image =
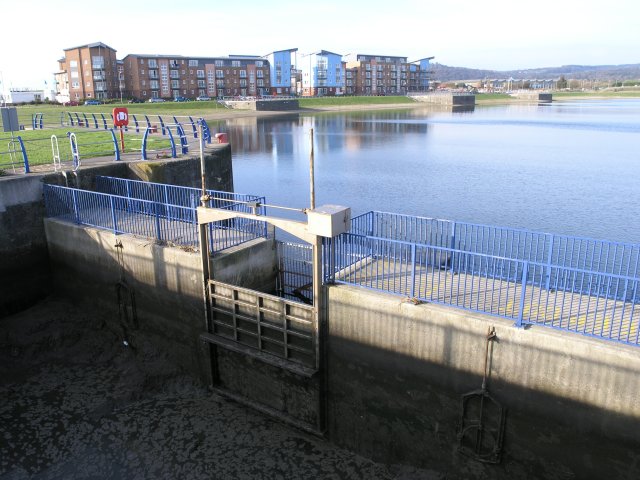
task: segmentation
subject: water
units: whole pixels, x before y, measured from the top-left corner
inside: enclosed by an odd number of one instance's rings
[[[233,150],[234,185],[237,192],[266,195],[268,203],[303,208],[309,205],[309,128],[315,128],[316,205],[330,203],[350,206],[354,215],[371,210],[377,210],[631,242],[640,242],[640,195],[638,151],[640,144],[640,99],[556,102],[551,105],[516,105],[477,107],[472,112],[456,113],[431,111],[427,109],[395,111],[328,113],[230,120],[219,128],[229,132]]]

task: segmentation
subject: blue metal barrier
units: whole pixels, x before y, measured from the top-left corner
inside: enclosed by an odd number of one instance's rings
[[[184,218],[175,215],[181,215],[186,211],[179,209],[172,209],[173,206],[195,210],[200,204],[201,190],[194,188],[122,179],[113,177],[95,176],[95,189],[100,192],[117,195],[127,198],[141,199],[157,203],[159,212],[162,217],[182,221],[194,221],[190,213]],[[225,249],[254,239],[267,237],[267,228],[266,223],[247,219],[237,218],[216,223],[210,225],[212,243],[210,247],[211,251]],[[207,190],[207,194],[211,197],[210,206],[217,208],[228,209],[252,214],[252,209],[247,204],[248,202],[264,204],[266,198],[258,196],[213,190]],[[259,207],[258,213],[264,215],[266,211],[265,207]]]
[[[158,203],[154,202],[52,185],[44,185],[43,190],[47,217],[59,219],[111,231],[115,234],[133,234],[175,244],[194,247],[198,245],[199,238],[194,209],[176,206],[171,206],[171,211],[181,211],[173,217],[189,218],[189,221],[178,221],[166,215],[166,208],[164,214]]]
[[[375,212],[353,218],[352,233],[342,235],[324,244],[324,274],[327,281],[349,284],[515,320],[516,325],[537,324],[620,342],[637,345],[640,321],[640,297],[637,265],[638,245],[625,244],[518,230]],[[405,237],[411,241],[389,238],[394,236]]]
[[[90,156],[94,157],[99,156],[114,155],[116,161],[121,160],[120,149],[114,130],[108,130],[111,135],[111,139],[107,141],[100,141],[80,143],[77,140],[76,135],[72,135],[72,132],[67,132],[67,136],[70,138],[72,155],[73,157],[78,159],[78,165],[75,166],[76,162],[74,159],[74,165],[76,169],[79,165],[79,161],[82,156],[80,147],[84,147],[104,145],[112,145],[114,148],[103,151],[92,151]],[[101,132],[83,132],[82,136],[95,133],[103,133]]]
[[[553,234],[505,227],[500,227],[438,219],[372,211],[352,219],[351,233],[373,237],[385,238],[441,247],[447,247],[465,251],[523,260],[547,265],[547,269],[542,273],[548,286],[563,284],[557,277],[553,266],[560,266],[604,273],[636,277],[640,275],[640,245],[564,235]]]
[[[0,138],[0,142],[7,142],[7,150],[0,150],[0,169],[8,167],[14,169],[16,166],[16,154],[20,153],[20,159],[24,168],[24,173],[30,173],[30,168],[27,154],[24,143],[21,136]],[[15,147],[19,147],[19,149]]]

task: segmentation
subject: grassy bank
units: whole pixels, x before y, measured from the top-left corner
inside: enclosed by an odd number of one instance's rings
[[[62,128],[41,130],[27,130],[19,133],[23,141],[28,160],[31,166],[48,164],[53,162],[52,143],[51,136],[56,135],[61,161],[71,161],[71,149],[67,132],[71,131],[75,133],[79,152],[81,159],[104,156],[113,156],[115,149],[112,136],[109,131],[66,127]],[[164,156],[170,149],[170,141],[167,137],[157,134],[149,137],[147,144],[147,148],[150,154],[161,152]],[[128,131],[125,135],[125,147],[127,153],[141,150],[143,134]],[[0,164],[7,168],[10,160],[8,155],[1,155]],[[17,157],[20,164],[22,164],[22,157],[18,153]],[[119,137],[116,133],[116,139],[119,143]],[[6,139],[3,135],[2,140]]]

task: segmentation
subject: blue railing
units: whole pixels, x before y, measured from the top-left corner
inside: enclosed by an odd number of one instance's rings
[[[379,238],[383,238],[439,247],[445,247],[470,252],[509,258],[548,265],[547,271],[540,273],[544,277],[547,288],[563,284],[562,280],[557,278],[557,272],[551,268],[557,266],[624,276],[638,277],[640,273],[640,245],[587,238],[538,232],[534,231],[404,215],[382,212],[370,212],[353,218],[351,233]]]
[[[95,189],[100,192],[131,198],[147,200],[159,204],[159,211],[164,214],[164,207],[178,206],[195,210],[200,204],[201,191],[195,188],[178,186],[103,176],[96,176],[95,183]],[[267,237],[267,227],[265,222],[238,218],[210,224],[211,232],[211,251],[229,248],[254,239]],[[211,199],[209,205],[214,208],[228,209],[248,213],[253,213],[247,203],[254,203],[265,204],[265,198],[259,196],[214,190],[206,190]],[[170,217],[176,220],[191,221],[192,217],[189,213],[186,218]],[[263,206],[258,208],[258,213],[263,215],[267,212]],[[180,215],[183,210],[173,210],[173,215]]]
[[[44,184],[43,189],[47,217],[60,219],[97,228],[109,230],[116,234],[131,234],[156,239],[162,242],[194,247],[198,245],[199,239],[194,210],[186,207],[174,206],[163,206],[156,202],[64,187]]]
[[[638,265],[638,245],[439,220],[377,212],[370,212],[353,219],[351,232],[325,243],[324,254],[325,280],[348,284],[516,320],[516,325],[537,324],[634,345],[639,344],[640,300]]]
[[[16,168],[24,168],[24,173],[30,173],[30,170],[28,158],[22,138],[19,135],[14,137],[10,137],[0,138],[0,170],[7,168],[11,168],[14,172]]]

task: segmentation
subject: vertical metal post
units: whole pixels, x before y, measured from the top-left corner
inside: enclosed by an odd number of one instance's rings
[[[410,294],[410,298],[415,298],[415,288],[416,266],[416,245],[412,243],[411,248],[411,281]]]
[[[315,183],[314,174],[315,176],[314,169],[314,131],[312,127],[310,130],[310,208],[311,210],[315,209]]]
[[[456,223],[455,221],[451,223],[450,246],[451,252],[450,263],[451,263],[450,267],[452,274],[454,271],[454,251],[456,248]]]
[[[202,197],[204,198],[206,195],[206,175],[204,154],[203,137],[202,132],[203,134],[203,127],[201,121],[198,124],[198,139],[200,154],[201,179]]]
[[[554,236],[547,234],[550,238],[549,245],[549,249],[547,255],[546,276],[545,283],[545,287],[547,291],[550,289],[551,271],[551,267],[553,251],[554,243]]]
[[[318,430],[322,432],[325,428],[327,415],[327,382],[328,378],[327,373],[326,355],[328,332],[328,327],[326,323],[326,317],[324,313],[324,303],[322,281],[322,237],[316,235],[313,245],[313,303],[315,344],[316,368],[319,372],[319,406],[317,424]]]
[[[518,328],[522,327],[523,315],[526,293],[526,287],[528,275],[529,262],[525,261],[523,264],[523,268],[521,280],[521,292],[520,305],[518,317],[516,324]]]
[[[76,224],[80,224],[80,217],[77,198],[77,190],[73,188],[72,193],[72,197],[73,203],[74,213]]]
[[[117,236],[117,221],[115,211],[114,198],[113,194],[109,196],[110,200],[110,202],[111,214],[113,227],[113,231]]]
[[[153,206],[154,204],[155,223],[156,229],[156,234],[159,241],[163,241],[162,236],[160,220],[159,213],[159,203],[152,203]]]
[[[25,171],[25,173],[30,173],[28,158],[24,144],[22,139],[21,136],[16,137],[19,143],[21,150]]]

